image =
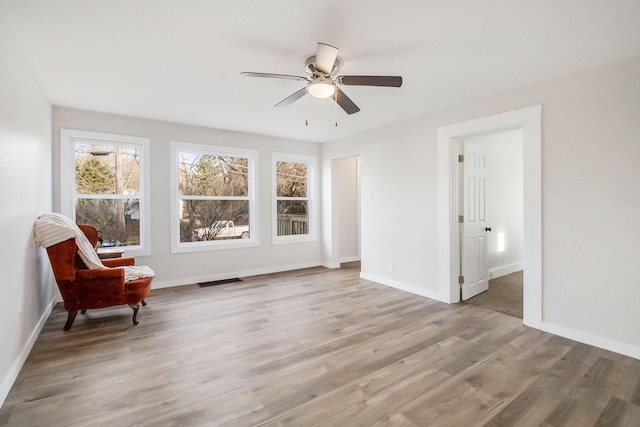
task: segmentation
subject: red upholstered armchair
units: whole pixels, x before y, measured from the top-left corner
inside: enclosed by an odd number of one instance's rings
[[[133,310],[133,324],[138,325],[137,316],[139,304],[146,305],[145,299],[150,292],[152,277],[141,278],[125,283],[125,276],[124,269],[116,267],[135,264],[134,258],[120,258],[101,260],[108,269],[88,269],[78,255],[78,249],[74,237],[47,248],[49,259],[68,314],[64,330],[70,330],[79,309],[84,314],[86,310],[128,304]],[[97,247],[98,233],[95,227],[88,225],[78,225],[93,246]]]

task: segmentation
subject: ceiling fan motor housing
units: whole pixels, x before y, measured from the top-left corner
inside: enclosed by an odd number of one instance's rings
[[[317,75],[329,77],[334,74],[336,74],[339,70],[339,60],[336,58],[334,65],[330,74],[328,75],[316,69],[316,56],[314,55],[306,59],[305,64],[305,71],[309,74],[313,76],[317,76]]]

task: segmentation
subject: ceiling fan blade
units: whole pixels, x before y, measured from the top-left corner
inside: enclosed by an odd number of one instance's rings
[[[336,60],[339,49],[333,46],[327,44],[321,43],[317,43],[316,60],[315,68],[319,71],[326,74],[331,74]]]
[[[341,89],[336,87],[336,91],[332,97],[337,103],[346,113],[350,115],[358,112],[360,109]]]
[[[275,78],[280,79],[284,79],[297,80],[308,81],[308,78],[306,77],[290,75],[280,74],[265,73],[251,72],[241,72],[241,75],[251,77]]]
[[[375,86],[394,87],[401,87],[403,81],[401,76],[340,76],[337,81],[345,85]]]
[[[288,97],[276,104],[275,107],[286,107],[302,97],[306,94],[306,87],[297,91]]]

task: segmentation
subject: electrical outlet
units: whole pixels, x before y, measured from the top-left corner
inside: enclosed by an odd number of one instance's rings
[[[394,265],[393,263],[389,263],[388,266],[388,271],[389,273],[393,273],[394,271]]]
[[[18,309],[18,321],[20,325],[22,324],[23,320],[23,313],[22,309]]]

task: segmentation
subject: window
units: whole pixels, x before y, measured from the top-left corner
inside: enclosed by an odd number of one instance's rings
[[[100,247],[122,247],[128,256],[143,255],[150,255],[150,240],[149,236],[150,222],[148,175],[149,167],[149,139],[143,138],[75,130],[61,129],[60,189],[61,201],[61,212],[74,220],[77,224],[89,224],[95,226],[100,234]]]
[[[256,151],[250,150],[195,144],[173,141],[171,145],[172,149],[172,252],[184,252],[222,248],[256,246],[258,242],[256,228],[255,173]]]
[[[274,179],[273,186],[274,213],[273,232],[273,244],[315,240],[315,222],[313,201],[314,197],[315,157],[274,153],[273,160]]]

